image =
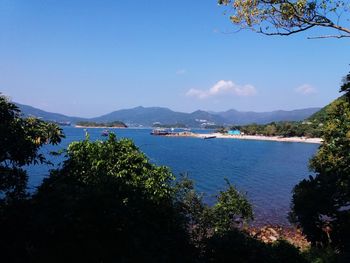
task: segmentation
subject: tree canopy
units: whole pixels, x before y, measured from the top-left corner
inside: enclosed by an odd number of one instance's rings
[[[308,238],[316,244],[330,245],[339,250],[350,255],[350,164],[350,104],[349,91],[326,108],[327,113],[323,127],[322,137],[324,141],[317,153],[310,162],[310,166],[315,175],[300,182],[293,190],[292,219],[300,225]]]
[[[42,121],[36,118],[22,118],[19,109],[15,104],[8,101],[8,99],[0,94],[0,200],[6,197],[16,198],[25,195],[27,183],[27,177],[26,172],[21,168],[25,165],[43,163],[47,162],[45,156],[38,150],[45,144],[58,144],[64,136],[61,129],[55,124]]]
[[[350,5],[349,1],[335,0],[330,1],[326,0],[218,0],[218,3],[228,7],[227,12],[230,16],[230,20],[241,28],[248,28],[256,32],[268,35],[282,35],[286,36],[307,30],[316,27],[329,28],[335,30],[335,34],[326,34],[312,38],[317,38],[336,37],[334,38],[350,37],[349,12]]]

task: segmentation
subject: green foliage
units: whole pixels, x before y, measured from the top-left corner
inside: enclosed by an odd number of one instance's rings
[[[336,30],[337,35],[328,35],[320,37],[350,37],[350,29],[343,26],[340,24],[347,24],[348,19],[349,1],[335,0],[330,1],[322,0],[293,0],[295,1],[282,0],[218,0],[219,5],[229,6],[228,12],[230,15],[231,22],[243,28],[248,28],[254,31],[268,35],[289,35],[307,30],[314,27],[327,27]]]
[[[24,197],[26,192],[27,175],[21,167],[25,165],[41,163],[48,163],[45,157],[38,150],[45,144],[58,144],[63,136],[62,131],[58,126],[52,123],[48,123],[35,118],[21,118],[20,112],[16,105],[8,101],[6,97],[0,95],[0,182],[0,198],[7,197],[7,201]]]
[[[313,247],[303,253],[304,258],[309,262],[312,263],[331,263],[348,262],[346,261],[342,261],[334,250],[330,247],[326,247],[321,249],[316,247]]]
[[[247,223],[249,220],[253,220],[253,213],[251,205],[247,200],[245,196],[240,193],[227,181],[228,186],[225,191],[221,191],[217,197],[217,202],[212,208],[212,212],[214,219],[214,228],[215,232],[225,232],[230,230],[238,226],[238,225]]]
[[[77,126],[88,127],[117,127],[126,128],[127,126],[126,124],[120,121],[106,122],[107,123],[100,122],[82,121],[80,121],[76,123]]]
[[[348,74],[343,78],[343,82],[340,90],[342,92],[347,92],[348,95],[350,91],[350,73]]]
[[[328,112],[330,107],[334,107],[332,106],[339,101],[341,101],[344,99],[345,95],[343,95],[324,107],[320,110],[312,115],[305,121],[310,122],[311,122],[319,125],[321,130],[322,130],[322,127],[327,120],[328,118]]]
[[[302,263],[307,262],[299,250],[287,242],[280,240],[273,244],[266,244],[251,237],[244,232],[233,229],[222,233],[216,233],[205,241],[205,250],[202,255],[201,262],[233,262],[256,263],[278,263],[282,262],[287,263]]]
[[[288,122],[274,122],[267,124],[263,125],[253,124],[241,126],[235,126],[230,129],[236,129],[242,132],[247,135],[256,135],[273,136],[292,137],[296,136],[297,137],[308,137],[312,138],[317,137],[321,137],[322,131],[320,123],[316,121],[312,122],[308,120],[301,122],[292,121]]]
[[[185,177],[178,181],[175,186],[178,203],[181,207],[180,209],[187,219],[188,227],[192,242],[198,247],[203,249],[203,241],[215,234],[223,233],[240,228],[245,225],[248,221],[253,220],[253,214],[252,207],[244,195],[239,192],[227,181],[227,189],[220,191],[216,198],[216,202],[212,207],[204,203],[201,196],[193,189],[193,182]]]
[[[193,253],[189,241],[184,217],[178,211],[174,201],[175,191],[170,183],[175,179],[167,168],[153,165],[137,148],[130,140],[117,140],[114,134],[110,134],[109,140],[92,142],[88,140],[72,143],[67,150],[67,158],[61,169],[52,171],[50,177],[46,178],[35,194],[26,202],[27,213],[15,216],[28,223],[16,230],[25,233],[25,237],[13,240],[11,235],[6,238],[5,250],[8,257],[15,253],[34,262],[138,262],[142,261],[163,262],[181,262],[176,256],[178,252],[189,256]],[[11,214],[8,214],[1,226],[6,229],[13,229]],[[30,246],[30,252],[25,248]],[[12,211],[14,207],[8,209]]]
[[[346,94],[328,106],[326,110],[326,118],[323,127],[323,143],[320,147],[318,153],[314,156],[310,162],[310,166],[316,175],[308,180],[304,180],[297,185],[293,190],[292,219],[299,224],[312,242],[331,246],[346,254],[350,255],[350,165],[350,105],[349,94]]]
[[[80,142],[74,142],[69,145],[67,152],[68,158],[63,167],[62,172],[67,172],[67,175],[87,184],[91,184],[98,183],[102,180],[113,178],[135,188],[142,189],[149,195],[150,199],[155,200],[171,196],[172,192],[170,182],[175,179],[167,167],[151,164],[145,155],[136,147],[132,141],[127,139],[117,140],[115,135],[112,132],[106,142],[100,141],[92,142],[88,140]]]

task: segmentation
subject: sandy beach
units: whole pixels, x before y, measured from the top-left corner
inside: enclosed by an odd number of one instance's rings
[[[289,137],[271,136],[249,135],[231,135],[218,133],[202,134],[201,134],[185,132],[183,133],[179,133],[167,135],[167,136],[182,137],[190,137],[203,138],[215,136],[216,138],[225,139],[229,139],[250,140],[257,140],[270,141],[285,142],[289,142],[306,143],[321,144],[323,139],[319,138],[315,138],[297,137]]]

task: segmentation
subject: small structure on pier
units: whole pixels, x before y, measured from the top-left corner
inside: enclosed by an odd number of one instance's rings
[[[229,135],[241,135],[241,134],[240,130],[239,130],[235,129],[237,130],[230,130],[226,133]]]

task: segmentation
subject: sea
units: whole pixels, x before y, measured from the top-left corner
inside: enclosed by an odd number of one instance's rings
[[[288,215],[290,208],[293,187],[299,182],[313,174],[309,171],[308,166],[309,159],[315,154],[319,146],[314,144],[287,142],[261,141],[230,139],[206,139],[187,137],[167,137],[150,135],[151,129],[142,128],[129,128],[125,129],[109,129],[120,138],[127,138],[133,140],[140,150],[146,154],[151,162],[155,164],[168,166],[177,178],[184,174],[194,181],[196,190],[204,195],[204,200],[211,206],[215,201],[215,196],[227,186],[225,178],[241,192],[245,194],[253,206],[254,218],[253,225],[276,225],[289,226]],[[34,191],[44,178],[49,175],[49,170],[60,165],[63,160],[64,156],[50,156],[49,158],[56,166],[38,165],[27,167],[29,178],[29,185],[30,191]],[[46,145],[42,148],[42,152],[47,155],[52,151],[65,149],[71,142],[85,140],[85,129],[67,126],[63,128],[66,138],[57,146]],[[91,140],[106,140],[101,135],[103,128],[87,128]],[[212,130],[192,130],[192,132],[205,133],[210,133]]]

